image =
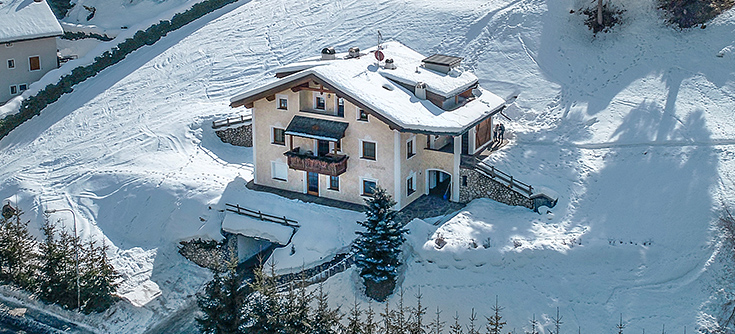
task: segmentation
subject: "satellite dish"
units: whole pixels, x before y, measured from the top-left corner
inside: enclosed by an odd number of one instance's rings
[[[385,56],[382,51],[379,51],[379,50],[375,52],[375,58],[379,61],[383,61],[385,57]]]

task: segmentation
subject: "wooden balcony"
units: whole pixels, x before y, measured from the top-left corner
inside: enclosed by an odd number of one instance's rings
[[[331,154],[331,153],[324,156],[314,156],[311,151],[304,151],[298,147],[284,153],[284,155],[288,157],[288,166],[293,169],[333,176],[338,176],[346,172],[348,156],[346,155]]]

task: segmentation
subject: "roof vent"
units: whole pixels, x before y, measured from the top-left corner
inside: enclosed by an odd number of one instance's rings
[[[415,95],[418,99],[425,100],[426,98],[426,84],[422,82],[418,82],[415,87]]]
[[[385,64],[384,68],[387,69],[396,69],[396,65],[394,64],[394,60],[391,58],[389,58],[385,60]]]
[[[327,47],[321,50],[322,57],[321,60],[333,60],[337,57],[335,55],[336,53],[334,47]]]
[[[356,58],[360,57],[360,51],[359,47],[351,47],[353,48],[349,48],[348,54],[348,58]]]
[[[41,2],[44,0],[34,0],[34,2]]]
[[[461,62],[464,58],[439,54],[435,54],[422,60],[424,67],[439,72],[447,74],[454,68],[458,67]]]

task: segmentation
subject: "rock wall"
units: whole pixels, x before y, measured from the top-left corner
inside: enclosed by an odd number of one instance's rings
[[[478,198],[489,198],[508,205],[517,206],[523,206],[533,210],[534,206],[533,200],[504,185],[504,184],[482,174],[473,169],[465,168],[460,168],[460,191],[459,202],[466,203]]]
[[[237,146],[252,147],[252,123],[237,127],[231,127],[218,130],[215,130],[215,132],[220,139],[224,142]]]
[[[179,253],[187,259],[202,267],[222,272],[226,271],[228,262],[233,254],[237,254],[237,245],[236,238],[228,236],[228,238],[220,242],[213,240],[207,240],[197,239],[180,242]]]

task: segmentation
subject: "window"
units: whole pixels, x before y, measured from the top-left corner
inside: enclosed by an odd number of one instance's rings
[[[339,191],[339,176],[330,176],[330,180],[329,189],[332,190]]]
[[[279,97],[278,100],[278,109],[285,110],[289,109],[288,108],[287,106],[288,102],[288,101],[286,97]]]
[[[322,110],[326,110],[326,105],[325,98],[322,96],[316,96],[315,99],[315,109]]]
[[[41,69],[40,57],[38,56],[31,56],[33,57],[29,57],[29,70],[32,71],[36,71]]]
[[[375,190],[377,186],[377,182],[374,180],[367,180],[363,179],[362,182],[362,188],[363,196],[372,196],[375,194]]]
[[[344,117],[344,99],[342,98],[338,98],[337,101],[338,101],[337,116]]]
[[[359,109],[358,114],[358,120],[363,121],[368,121],[368,114],[363,109]]]
[[[15,95],[18,94],[18,87],[15,85],[11,85],[10,88],[10,93],[11,95]]]
[[[13,46],[13,43],[5,43],[5,45],[8,49],[9,48]]]
[[[365,159],[372,160],[376,160],[376,143],[372,142],[363,141],[362,144],[362,158]]]
[[[14,69],[15,67],[15,60],[13,59],[8,59],[7,61],[7,65],[8,69]]]
[[[27,84],[19,84],[18,87],[19,92],[23,92],[23,91],[27,90]]]
[[[415,155],[414,145],[415,141],[415,138],[412,138],[407,141],[407,159],[408,159]]]
[[[462,186],[467,186],[468,183],[467,182],[468,179],[467,176],[462,176]]]
[[[288,165],[284,163],[280,162],[272,161],[272,178],[276,180],[283,181],[287,181],[288,177]]]
[[[279,128],[273,128],[273,139],[272,143],[274,144],[281,145],[285,145],[285,129]]]
[[[413,176],[411,176],[407,179],[406,183],[407,195],[408,196],[412,195],[415,191],[414,183],[414,179]]]

